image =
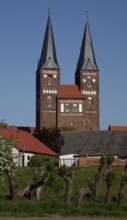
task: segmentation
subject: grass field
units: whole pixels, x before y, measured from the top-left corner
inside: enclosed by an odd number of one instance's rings
[[[81,204],[81,208],[76,209],[76,202],[78,193],[81,188],[85,183],[88,178],[93,178],[93,177],[97,171],[97,167],[85,167],[83,168],[74,168],[74,181],[73,185],[72,204],[71,206],[66,206],[64,202],[65,200],[65,184],[62,178],[55,173],[52,174],[44,189],[42,193],[42,197],[40,201],[31,201],[27,198],[19,199],[14,201],[8,200],[9,193],[7,179],[2,183],[0,183],[0,215],[7,216],[49,216],[53,214],[58,214],[64,216],[120,216],[127,217],[127,199],[125,199],[124,205],[120,206],[115,202],[113,200],[110,204],[106,205],[105,203],[106,187],[104,183],[101,190],[100,198],[98,202],[93,201],[89,198],[83,200]],[[33,176],[31,171],[29,167],[23,168],[17,168],[17,182],[20,188],[22,187],[32,180]],[[113,167],[112,170],[115,174],[116,178],[112,193],[114,196],[118,194],[121,179],[122,175],[123,167]]]

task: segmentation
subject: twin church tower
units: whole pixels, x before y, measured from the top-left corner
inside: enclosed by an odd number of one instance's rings
[[[96,61],[93,48],[88,19],[86,19],[85,29],[82,41],[81,48],[78,61],[77,66],[75,73],[75,84],[60,84],[60,69],[57,58],[55,44],[52,27],[50,14],[49,14],[41,53],[37,68],[36,75],[36,129],[41,131],[43,127],[49,128],[53,127],[61,129],[69,129],[77,131],[95,131],[99,130],[99,72]]]

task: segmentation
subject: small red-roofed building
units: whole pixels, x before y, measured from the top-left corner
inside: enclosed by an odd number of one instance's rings
[[[116,125],[109,125],[108,130],[112,130],[113,132],[113,130],[118,131],[127,131],[127,126],[122,126],[118,125],[120,126]]]
[[[57,154],[52,150],[48,147],[33,136],[29,133],[25,131],[17,129],[17,127],[7,127],[6,129],[2,129],[0,132],[2,135],[4,139],[13,138],[16,144],[14,149],[12,149],[14,160],[17,166],[27,166],[27,164],[31,157],[32,156],[36,154],[39,154],[51,156],[57,156]]]

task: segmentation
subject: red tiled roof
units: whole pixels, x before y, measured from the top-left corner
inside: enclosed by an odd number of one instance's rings
[[[16,148],[20,151],[26,150],[24,151],[26,152],[37,153],[42,154],[54,156],[56,156],[58,155],[44,144],[37,139],[33,136],[27,132],[20,130],[16,128],[7,127],[9,128],[5,129],[2,129],[0,132],[3,136],[3,138],[8,139],[6,138],[14,137],[14,139],[16,143]]]
[[[69,98],[74,99],[85,99],[85,95],[81,94],[77,85],[60,85],[59,89],[59,93],[57,95],[58,98],[65,99],[63,98],[67,99],[71,99]]]
[[[109,125],[108,131],[109,130],[120,130],[118,131],[126,130],[127,132],[127,126],[119,126]]]

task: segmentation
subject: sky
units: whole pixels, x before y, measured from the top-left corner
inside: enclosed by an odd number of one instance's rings
[[[86,21],[86,10],[88,10],[88,17],[95,55],[100,74],[100,126],[101,130],[107,130],[109,125],[127,125],[127,100],[126,96],[127,92],[127,0],[42,0],[0,0],[0,121],[4,120],[8,125],[27,126],[35,126],[36,111],[35,106],[35,97],[36,93],[35,82],[35,75],[38,61],[41,52],[48,15],[48,7],[50,7],[50,14],[52,22],[54,36],[57,56],[61,74],[61,84],[74,84],[74,75],[79,54]]]

